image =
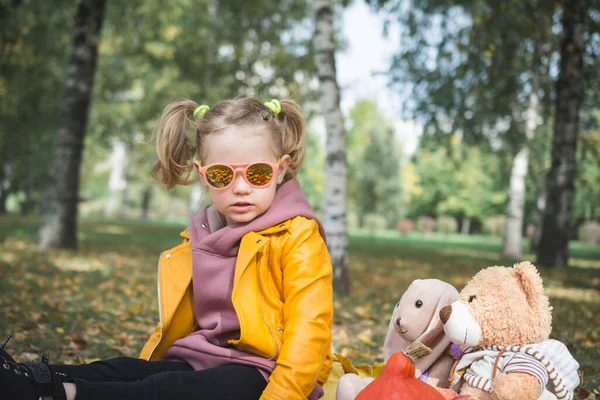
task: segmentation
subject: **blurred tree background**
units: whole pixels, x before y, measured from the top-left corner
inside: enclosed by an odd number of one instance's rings
[[[459,248],[468,241],[475,255],[484,247],[494,253],[479,259],[494,265],[529,258],[541,267],[562,267],[562,272],[546,270],[544,277],[557,285],[584,287],[589,308],[580,310],[584,320],[600,311],[600,102],[600,0],[477,0],[353,0],[367,4],[385,22],[382,36],[400,33],[399,47],[384,74],[391,89],[403,97],[400,114],[390,116],[385,105],[368,96],[359,100],[344,114],[347,203],[346,227],[354,260],[338,267],[350,272],[350,286],[341,284],[339,294],[358,291],[368,257],[381,257],[374,250],[391,238],[410,249],[418,243]],[[308,199],[319,215],[325,215],[329,132],[319,102],[319,67],[313,45],[315,0],[173,0],[167,3],[154,0],[106,0],[98,45],[88,118],[79,111],[65,120],[64,105],[72,71],[69,61],[79,34],[75,17],[81,5],[105,3],[97,0],[0,0],[0,222],[5,255],[0,261],[14,270],[18,265],[8,249],[22,224],[28,244],[22,248],[39,255],[64,253],[37,253],[38,230],[48,223],[41,215],[56,217],[49,195],[66,198],[73,206],[69,230],[73,240],[45,246],[80,250],[68,257],[89,259],[90,240],[100,240],[90,232],[89,224],[147,221],[150,233],[159,226],[184,228],[189,218],[206,200],[198,184],[166,191],[149,176],[156,157],[151,136],[164,105],[176,99],[190,98],[201,104],[239,96],[255,96],[264,100],[290,97],[301,103],[308,124],[307,155],[299,179]],[[56,166],[65,163],[56,146],[77,147],[77,143],[59,138],[66,122],[85,118],[81,139],[81,162],[56,176]],[[337,53],[344,50],[340,14],[352,1],[331,1]],[[408,153],[400,134],[407,121],[420,129],[416,151]],[[411,268],[399,259],[415,257],[410,251],[376,263],[384,275],[395,266]],[[582,355],[591,346],[600,347],[600,339],[585,327],[585,337],[576,339]],[[378,336],[363,325],[363,344],[375,350]],[[78,183],[71,193],[55,192],[67,179]],[[447,270],[460,266],[465,274],[478,270],[460,263],[474,255],[464,256]],[[341,316],[342,323],[366,315],[363,307],[351,316]],[[425,272],[430,263],[424,254],[419,264]],[[346,297],[337,307],[355,309]],[[591,385],[600,382],[600,370],[596,367]],[[447,279],[460,286],[465,281],[449,274]],[[396,292],[378,301],[395,303]],[[165,246],[147,242],[157,253]],[[599,364],[597,351],[588,364]],[[391,257],[397,250],[393,246],[385,249]],[[574,332],[562,330],[564,338]]]
[[[416,152],[407,155],[395,134],[397,127],[372,99],[360,100],[347,115],[347,143],[349,228],[364,228],[367,220],[382,228],[395,228],[406,218],[417,228],[419,218],[453,218],[460,233],[491,233],[505,236],[504,257],[521,259],[521,236],[529,236],[534,247],[541,237],[551,159],[555,120],[564,4],[552,1],[504,2],[374,1],[369,2],[386,20],[386,26],[400,26],[401,46],[387,73],[392,87],[410,94],[396,120],[414,120],[424,129]],[[161,108],[171,100],[187,97],[210,105],[222,98],[239,96],[292,97],[302,103],[309,123],[308,158],[300,178],[316,211],[323,212],[324,174],[323,130],[319,124],[315,71],[311,45],[311,1],[287,0],[280,3],[178,0],[167,8],[155,1],[108,1],[100,42],[90,114],[85,137],[77,211],[84,216],[97,215],[184,221],[197,205],[201,194],[197,186],[164,192],[149,178],[148,169],[153,161],[152,132]],[[1,213],[40,214],[44,205],[59,122],[59,113],[78,2],[68,1],[51,4],[35,1],[2,0],[0,101]],[[569,238],[595,242],[600,212],[598,101],[596,62],[599,51],[599,13],[592,3],[583,16],[582,76],[585,88],[571,164],[565,169],[578,172],[566,178],[570,193],[568,225],[552,228],[551,233],[563,232]]]

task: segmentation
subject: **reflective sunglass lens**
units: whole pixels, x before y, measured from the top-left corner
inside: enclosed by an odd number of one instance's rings
[[[257,186],[264,186],[268,184],[271,180],[273,176],[273,171],[272,167],[268,164],[264,163],[251,164],[247,169],[246,175],[248,180],[252,185]]]
[[[225,187],[230,184],[233,178],[233,171],[230,167],[223,165],[214,165],[206,170],[206,179],[210,185],[216,188],[221,188]]]

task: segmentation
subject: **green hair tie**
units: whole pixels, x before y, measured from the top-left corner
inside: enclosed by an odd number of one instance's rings
[[[273,114],[275,116],[276,116],[280,113],[281,109],[281,106],[279,101],[275,99],[272,100],[264,103],[265,107],[269,109]]]
[[[193,113],[193,116],[197,119],[201,119],[210,108],[208,105],[201,105],[197,107]]]

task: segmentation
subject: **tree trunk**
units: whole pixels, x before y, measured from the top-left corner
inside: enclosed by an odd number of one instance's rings
[[[522,244],[522,233],[525,199],[525,179],[527,175],[529,156],[529,149],[527,144],[524,144],[514,157],[511,171],[509,200],[507,208],[506,221],[503,239],[503,247],[501,253],[502,257],[513,260],[520,260],[522,257],[521,242]]]
[[[461,234],[468,235],[470,230],[470,226],[471,218],[469,217],[464,217],[462,221],[461,232]]]
[[[110,165],[111,171],[108,186],[108,194],[105,205],[104,212],[104,217],[109,217],[113,215],[118,202],[118,194],[124,190],[126,190],[126,181],[124,177],[126,168],[126,145],[121,141],[117,139],[112,142],[112,149],[110,159]],[[127,205],[122,202],[121,207],[125,207]]]
[[[189,208],[190,216],[192,216],[199,212],[200,208],[201,209],[203,193],[201,183],[197,182],[192,185],[190,195]]]
[[[326,147],[324,208],[324,226],[327,233],[329,251],[333,267],[333,282],[334,290],[339,294],[349,294],[348,263],[348,246],[346,208],[347,185],[346,138],[340,106],[340,93],[336,78],[336,71],[334,53],[335,48],[333,22],[333,12],[331,0],[317,0],[315,7],[315,30],[313,40],[315,56],[315,63],[319,80],[319,100],[325,121],[327,134]]]
[[[33,197],[33,192],[32,185],[28,184],[27,183],[24,189],[25,198],[24,200],[20,202],[20,211],[21,215],[29,215],[32,211],[33,210],[35,205],[35,201]]]
[[[584,46],[584,27],[585,11],[584,0],[566,0],[563,12],[560,71],[556,89],[556,105],[554,131],[551,157],[552,163],[547,178],[547,193],[540,244],[537,249],[537,263],[543,266],[564,268],[568,266],[569,255],[568,250],[569,230],[574,198],[576,166],[576,144],[579,131],[579,113],[583,102],[584,94],[583,86],[584,80],[582,67]]]
[[[127,174],[125,173],[123,177],[123,188],[121,191],[121,198],[120,205],[118,213],[119,218],[127,218],[129,215],[129,188]]]
[[[541,236],[543,231],[543,222],[544,214],[546,203],[546,194],[545,173],[542,173],[539,179],[541,183],[538,188],[538,191],[536,205],[536,211],[535,230],[530,242],[530,251],[536,254],[541,240]]]
[[[144,220],[147,220],[149,215],[149,211],[152,193],[152,187],[148,184],[144,189],[142,193],[141,209],[140,218]]]
[[[12,171],[10,163],[8,161],[4,161],[0,167],[0,215],[7,213],[6,204],[8,196],[10,192],[12,180]]]
[[[540,104],[538,94],[539,87],[540,63],[540,48],[543,44],[539,37],[533,51],[533,72],[531,82],[531,92],[529,96],[529,102],[525,117],[525,139],[513,159],[509,188],[509,201],[507,207],[505,228],[503,238],[503,246],[501,252],[501,257],[516,261],[523,259],[522,248],[523,230],[526,190],[526,181],[529,165],[529,145],[535,134],[535,131],[540,122]]]
[[[40,246],[44,248],[62,248],[75,249],[77,245],[77,211],[80,171],[88,114],[92,94],[94,75],[96,67],[98,47],[105,8],[106,0],[80,0],[75,19],[75,31],[73,39],[73,50],[68,62],[64,90],[64,97],[61,103],[59,125],[56,136],[56,145],[51,166],[40,235]]]

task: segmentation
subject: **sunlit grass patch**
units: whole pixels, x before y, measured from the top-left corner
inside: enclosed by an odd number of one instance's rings
[[[114,234],[118,235],[122,235],[131,234],[133,230],[129,227],[116,225],[112,224],[114,225],[106,225],[102,226],[102,225],[96,227],[96,232]]]
[[[600,304],[600,293],[596,290],[590,289],[568,288],[563,288],[549,287],[551,288],[546,288],[546,292],[550,297],[567,299],[575,301],[581,301],[593,303]]]
[[[110,267],[102,262],[96,257],[79,256],[72,253],[64,253],[64,252],[49,257],[49,258],[57,268],[63,271],[77,271],[81,272],[92,271],[102,271]]]

